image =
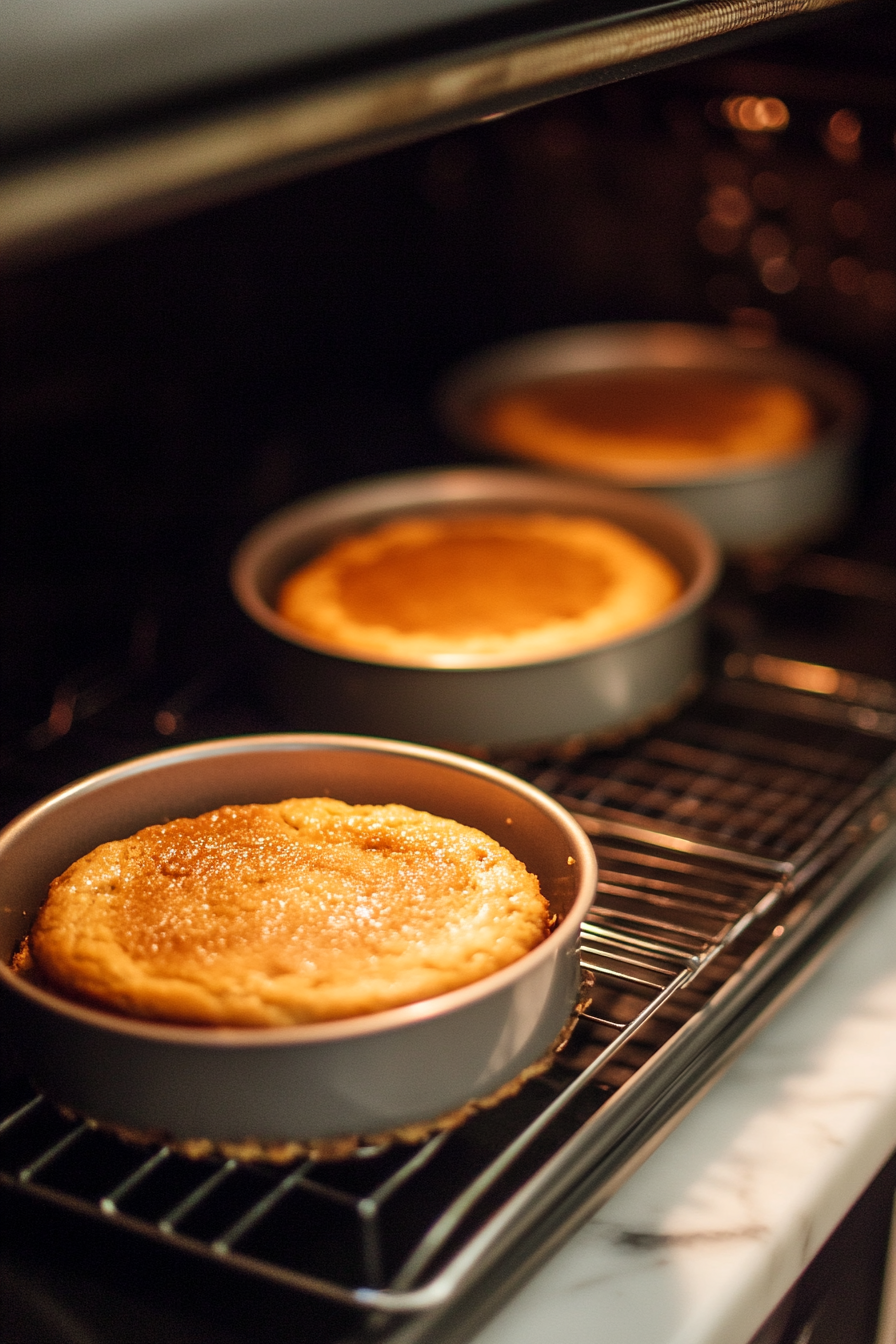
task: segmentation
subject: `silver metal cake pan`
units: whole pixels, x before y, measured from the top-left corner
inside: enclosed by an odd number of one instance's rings
[[[596,863],[590,842],[572,818],[550,798],[520,780],[479,762],[420,747],[351,737],[283,735],[224,740],[172,750],[122,764],[72,784],[24,813],[0,834],[0,981],[13,1042],[30,1076],[52,1099],[87,1117],[133,1130],[152,1131],[178,1139],[276,1143],[344,1135],[368,1135],[436,1117],[474,1098],[486,1097],[547,1051],[574,1009],[579,989],[578,930],[596,888]],[[402,803],[480,828],[506,846],[536,874],[557,922],[546,940],[515,963],[474,984],[431,999],[363,1017],[277,1029],[224,1029],[155,1024],[80,1005],[29,982],[9,968],[10,959],[31,924],[53,878],[98,844],[177,816],[199,814],[220,805],[328,794],[352,803]]]
[[[479,409],[496,392],[558,375],[629,369],[711,369],[788,382],[808,396],[819,417],[819,429],[808,451],[801,456],[686,481],[666,479],[661,476],[631,484],[596,470],[589,478],[653,493],[696,516],[727,551],[732,553],[804,545],[835,532],[849,509],[855,452],[865,419],[865,397],[856,380],[845,369],[820,357],[784,346],[745,349],[729,329],[674,323],[633,323],[573,327],[537,333],[489,348],[461,364],[446,377],[437,395],[437,410],[443,426],[453,439],[477,450],[526,459],[489,439],[482,428]],[[554,471],[577,475],[571,468],[544,463]]]
[[[644,495],[534,471],[470,468],[416,472],[361,481],[293,504],[264,521],[247,537],[234,558],[231,577],[234,596],[255,627],[253,658],[267,695],[292,728],[320,731],[360,732],[436,744],[493,751],[601,737],[654,719],[680,702],[696,686],[702,664],[702,610],[718,578],[718,548],[701,525],[674,507]],[[593,514],[628,529],[661,551],[683,575],[683,594],[665,613],[638,631],[571,656],[521,663],[476,659],[476,666],[414,666],[352,657],[308,640],[274,609],[280,585],[293,570],[343,536],[365,530],[399,515],[475,509]]]

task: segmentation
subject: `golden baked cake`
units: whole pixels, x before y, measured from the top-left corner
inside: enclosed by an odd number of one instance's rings
[[[513,455],[587,471],[628,483],[691,480],[796,456],[808,450],[817,426],[815,413],[808,399],[791,384],[715,370],[689,369],[632,369],[581,373],[546,378],[499,393],[479,408],[478,434],[492,446]]]
[[[524,662],[561,656],[612,640],[648,624],[674,602],[683,588],[679,574],[665,557],[627,530],[599,518],[535,512],[450,514],[398,518],[367,533],[340,541],[287,579],[279,593],[278,612],[308,639],[338,652],[408,665],[439,666]]]
[[[397,804],[352,806],[329,798],[304,798],[269,804],[226,806],[200,816],[148,827],[127,839],[102,844],[54,880],[29,936],[30,953],[39,972],[61,992],[129,1015],[158,1021],[232,1027],[273,1027],[351,1017],[426,999],[478,980],[518,959],[543,939],[548,929],[548,908],[535,877],[499,843],[473,828]]]

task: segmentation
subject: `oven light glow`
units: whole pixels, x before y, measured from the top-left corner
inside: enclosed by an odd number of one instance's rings
[[[800,283],[800,277],[799,272],[793,263],[786,256],[775,256],[764,261],[760,268],[760,276],[763,286],[772,293],[779,294],[786,294],[795,289]]]
[[[728,97],[722,104],[722,113],[726,121],[735,129],[756,132],[781,132],[787,127],[790,117],[788,108],[782,100],[772,97],[738,96]]]
[[[861,118],[849,108],[842,108],[833,113],[825,125],[822,135],[822,141],[829,154],[839,162],[852,163],[859,159],[861,152],[860,142],[862,127]]]
[[[754,213],[752,204],[746,192],[736,185],[724,184],[712,188],[707,197],[707,205],[710,217],[729,228],[739,228],[749,223]]]
[[[844,108],[837,111],[830,117],[827,128],[830,138],[840,144],[849,145],[855,144],[859,139],[861,132],[862,124],[858,115],[849,109]]]
[[[818,694],[830,695],[838,693],[840,682],[840,674],[836,669],[826,666],[760,654],[753,659],[752,670],[753,676],[758,680]]]

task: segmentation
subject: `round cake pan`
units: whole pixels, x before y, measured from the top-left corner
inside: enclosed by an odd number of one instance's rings
[[[99,1122],[180,1139],[275,1143],[343,1135],[369,1135],[428,1120],[495,1091],[547,1051],[573,1011],[579,988],[578,935],[596,884],[596,863],[590,842],[572,818],[550,798],[520,780],[479,762],[416,746],[351,737],[284,735],[225,740],[171,750],[114,767],[73,784],[26,811],[0,834],[2,985],[15,1045],[31,1078],[55,1101]],[[155,1024],[80,1005],[30,983],[8,966],[56,875],[97,845],[174,817],[199,814],[220,805],[324,795],[355,803],[398,802],[476,827],[501,841],[537,876],[557,922],[546,940],[515,963],[473,984],[431,999],[363,1017],[286,1028],[224,1029]]]
[[[361,481],[289,506],[259,525],[242,544],[232,566],[232,591],[257,632],[254,658],[268,696],[293,728],[365,733],[483,751],[529,750],[574,739],[594,739],[661,716],[693,691],[700,677],[703,607],[719,576],[717,547],[701,526],[679,510],[647,496],[538,472],[474,468],[427,471]],[[664,553],[683,577],[683,594],[659,618],[630,634],[579,653],[545,661],[509,664],[477,660],[477,666],[421,667],[350,657],[313,644],[275,611],[280,584],[296,568],[340,538],[401,515],[476,509],[592,514],[624,527]]]
[[[804,393],[816,410],[820,426],[810,448],[799,456],[682,481],[662,477],[629,482],[597,470],[590,477],[630,488],[647,489],[695,515],[727,551],[734,553],[804,545],[834,533],[849,509],[855,451],[865,419],[865,400],[858,383],[846,370],[822,358],[787,347],[744,348],[728,329],[671,323],[636,323],[574,327],[533,334],[487,349],[456,368],[445,378],[437,397],[437,409],[443,427],[452,438],[475,450],[526,458],[489,439],[481,424],[480,407],[499,391],[558,375],[629,369],[704,369],[731,372],[788,383]],[[543,462],[554,471],[576,474],[573,469]]]

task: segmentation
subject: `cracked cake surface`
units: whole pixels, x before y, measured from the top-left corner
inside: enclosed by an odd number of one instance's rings
[[[53,987],[82,1001],[150,1020],[214,1026],[267,1027],[325,1021],[370,1013],[429,998],[478,980],[518,959],[542,940],[548,931],[548,908],[534,875],[502,845],[478,830],[398,804],[353,806],[331,798],[304,798],[275,803],[224,806],[194,818],[180,818],[101,845],[71,865],[53,884],[28,937],[28,948],[38,971]]]

